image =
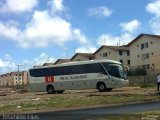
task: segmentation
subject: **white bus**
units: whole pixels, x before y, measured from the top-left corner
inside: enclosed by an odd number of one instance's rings
[[[101,92],[107,91],[111,91],[113,88],[122,87],[128,85],[128,81],[126,78],[126,73],[124,69],[124,68],[120,62],[111,60],[91,60],[89,61],[83,61],[71,62],[50,66],[39,67],[35,68],[29,69],[29,78],[30,90],[33,91],[47,91],[49,94],[54,93],[63,93],[65,89],[66,90],[87,89],[97,89]]]

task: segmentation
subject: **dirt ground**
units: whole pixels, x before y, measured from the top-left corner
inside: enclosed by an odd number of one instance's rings
[[[0,97],[0,106],[4,105],[5,104],[17,103],[33,101],[40,101],[46,99],[50,99],[51,97],[55,97],[60,96],[68,98],[76,97],[80,98],[85,97],[98,96],[102,96],[119,95],[133,94],[146,95],[152,95],[156,94],[156,90],[153,88],[149,88],[131,87],[125,87],[121,88],[117,88],[112,90],[113,91],[107,92],[97,92],[99,91],[94,89],[88,90],[68,90],[66,91],[62,94],[48,94],[45,92],[22,92],[22,93],[17,91],[13,91],[10,89],[6,89],[7,93],[8,94],[1,94]],[[4,87],[3,89],[0,89],[0,92],[3,93],[2,91],[5,91]]]
[[[12,113],[10,114],[17,113],[33,113],[39,111],[39,112],[44,111],[52,110],[56,111],[59,110],[63,110],[68,109],[68,107],[62,107],[51,109],[45,108],[47,109],[41,108],[32,109],[32,107],[31,105],[41,104],[47,101],[50,101],[55,102],[61,98],[63,102],[65,98],[65,100],[83,99],[98,98],[102,96],[104,97],[117,96],[121,96],[119,97],[126,96],[134,96],[138,95],[149,96],[157,96],[157,93],[155,88],[153,87],[149,88],[131,87],[124,87],[122,88],[116,88],[109,92],[97,92],[99,91],[95,89],[85,90],[67,90],[62,94],[48,94],[45,92],[29,92],[25,90],[17,90],[15,91],[9,88],[0,88],[0,110],[0,114],[6,114]],[[99,104],[94,104],[94,106],[93,105],[89,106],[74,106],[69,108],[70,109],[88,108],[93,107],[102,106]],[[25,106],[23,105],[28,105],[27,111],[21,110],[22,106]],[[159,101],[159,98],[155,97],[157,98],[155,98],[150,101]],[[106,104],[109,106],[115,105],[117,104],[118,106],[118,103],[114,104]],[[12,110],[10,110],[10,106],[13,106]],[[3,111],[4,108],[8,110]],[[52,101],[53,99],[54,97],[54,101]]]

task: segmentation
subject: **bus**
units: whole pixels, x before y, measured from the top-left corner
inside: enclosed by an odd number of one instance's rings
[[[120,62],[112,60],[89,60],[87,61],[81,61],[64,63],[50,66],[37,67],[30,69],[29,70],[29,82],[30,90],[39,92],[42,91],[46,91],[50,94],[55,93],[62,93],[66,90],[71,90],[92,89],[97,89],[101,92],[110,91],[114,88],[121,87],[129,85],[128,84],[127,76],[123,66]]]

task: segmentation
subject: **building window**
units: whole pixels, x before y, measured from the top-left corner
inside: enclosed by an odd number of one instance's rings
[[[122,51],[119,51],[119,55],[122,55],[123,54]]]
[[[150,54],[153,55],[153,52]]]
[[[145,49],[144,48],[144,44],[141,44],[141,50]]]
[[[130,55],[130,51],[127,51],[127,55],[129,56]]]
[[[128,60],[128,65],[130,65],[130,60]]]
[[[141,66],[143,67],[141,68],[146,69],[150,69],[150,65],[148,64],[146,64]]]
[[[146,54],[142,54],[142,60],[149,59],[149,54],[147,52]]]
[[[139,55],[136,56],[139,58]]]
[[[123,64],[123,60],[119,60],[122,64]]]
[[[107,53],[103,53],[103,57],[107,57],[109,55]]]
[[[89,58],[89,60],[92,60],[92,58]]]
[[[153,44],[152,40],[151,43],[152,44]]]
[[[110,52],[109,53],[110,55]]]
[[[101,54],[100,55],[101,57]]]
[[[146,43],[144,44],[145,48],[148,48],[148,43]]]
[[[141,50],[145,49],[143,48],[148,48],[148,43],[144,43],[142,44],[141,45]]]

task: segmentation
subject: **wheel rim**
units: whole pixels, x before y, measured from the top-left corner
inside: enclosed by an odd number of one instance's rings
[[[100,90],[104,90],[105,88],[105,86],[103,85],[101,85],[99,86]]]
[[[49,93],[52,93],[53,91],[51,87],[49,87],[48,90]]]

